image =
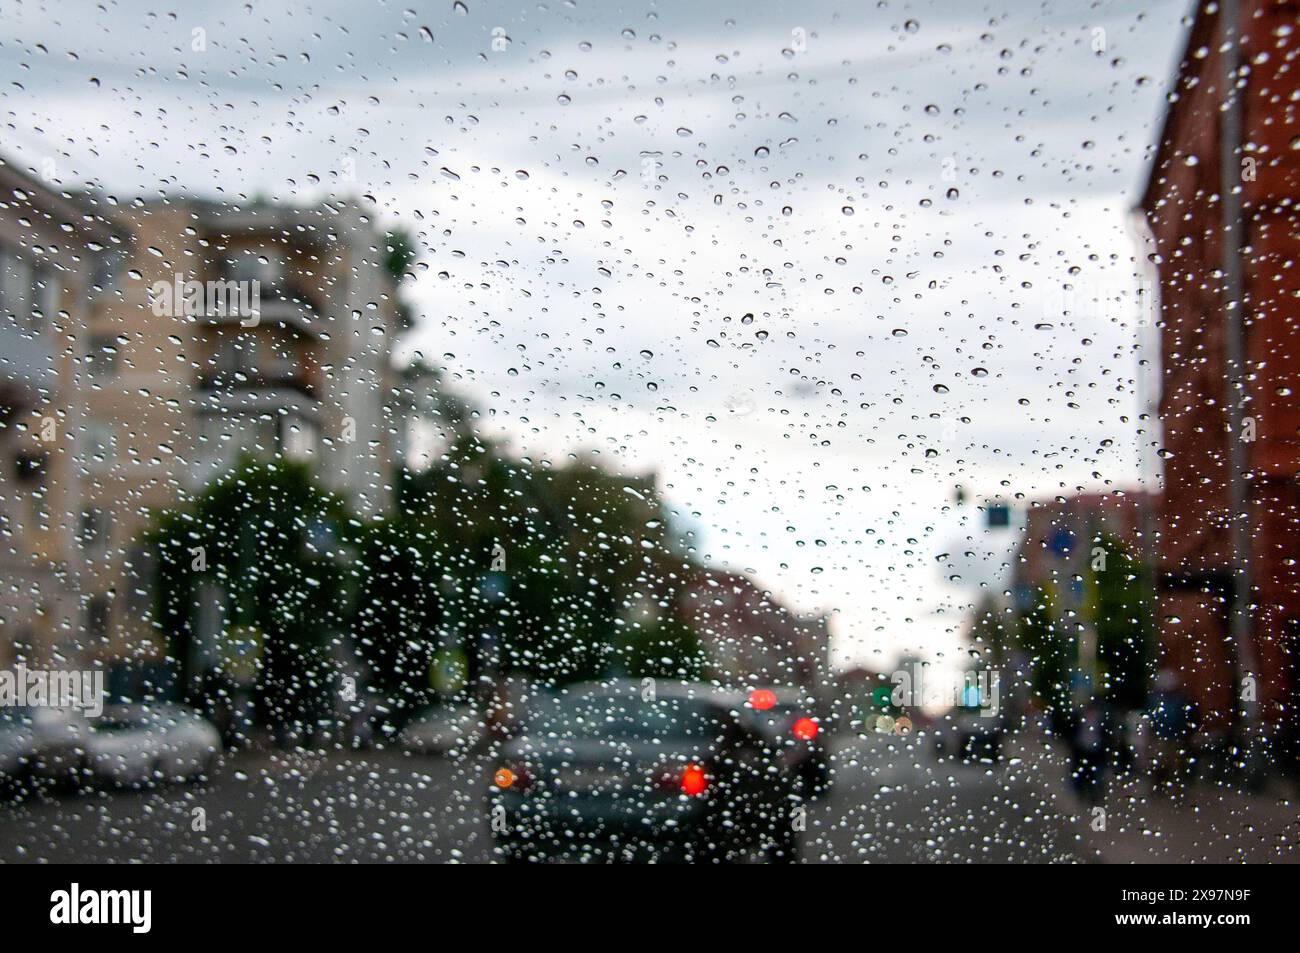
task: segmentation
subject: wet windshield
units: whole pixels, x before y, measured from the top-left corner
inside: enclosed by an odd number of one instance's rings
[[[0,865],[463,864],[643,862],[971,865],[1249,865],[1300,860],[1300,0],[190,0],[0,0],[0,728]],[[870,890],[949,907],[1017,891],[927,890],[900,876]],[[869,942],[908,942],[888,920],[869,923]],[[213,919],[235,922],[240,905],[217,891]]]

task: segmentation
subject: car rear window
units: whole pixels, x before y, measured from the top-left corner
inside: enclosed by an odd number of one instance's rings
[[[529,732],[573,738],[684,738],[700,740],[720,736],[726,729],[727,713],[715,704],[696,700],[666,699],[643,701],[639,699],[607,696],[588,696],[580,698],[560,698],[543,706],[529,724]]]

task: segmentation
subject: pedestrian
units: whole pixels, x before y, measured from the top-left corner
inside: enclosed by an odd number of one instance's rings
[[[1135,758],[1128,734],[1128,727],[1123,709],[1108,699],[1101,705],[1101,728],[1102,746],[1108,766],[1114,769],[1116,777],[1123,777],[1130,773],[1134,766]]]
[[[1089,699],[1080,715],[1073,734],[1073,769],[1072,778],[1076,794],[1088,803],[1095,805],[1100,803],[1107,757],[1102,728],[1102,709],[1096,699]]]
[[[1150,732],[1148,775],[1153,795],[1174,795],[1185,780],[1185,763],[1190,736],[1192,707],[1181,691],[1176,673],[1165,668],[1157,676],[1154,689],[1148,699],[1147,710]]]

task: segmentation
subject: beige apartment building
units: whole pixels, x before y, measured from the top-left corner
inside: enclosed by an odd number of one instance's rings
[[[0,668],[23,662],[35,668],[83,662],[87,572],[80,540],[84,471],[80,464],[86,396],[76,383],[89,343],[89,313],[104,255],[122,241],[123,229],[108,216],[0,156]]]
[[[87,338],[85,440],[87,468],[84,502],[88,596],[87,641],[103,647],[103,660],[116,670],[147,669],[161,662],[161,649],[144,620],[151,605],[149,556],[140,540],[158,514],[204,486],[246,453],[308,461],[329,488],[343,494],[363,514],[388,507],[399,423],[389,402],[395,377],[390,354],[401,327],[394,282],[385,269],[386,244],[371,218],[352,204],[329,202],[313,208],[257,203],[242,206],[184,199],[141,202],[118,212],[134,239],[112,263],[110,285],[90,310]]]

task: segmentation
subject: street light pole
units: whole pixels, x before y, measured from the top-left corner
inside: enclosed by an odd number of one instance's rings
[[[1227,416],[1229,513],[1231,530],[1233,587],[1230,617],[1230,656],[1235,662],[1236,719],[1246,734],[1257,721],[1257,691],[1245,691],[1244,676],[1258,674],[1252,635],[1250,605],[1252,590],[1247,446],[1243,438],[1243,417],[1249,394],[1245,350],[1245,323],[1246,305],[1244,296],[1242,195],[1244,190],[1241,155],[1244,95],[1237,87],[1241,64],[1240,0],[1219,0],[1222,115],[1219,143],[1222,263],[1225,328],[1225,412]]]

